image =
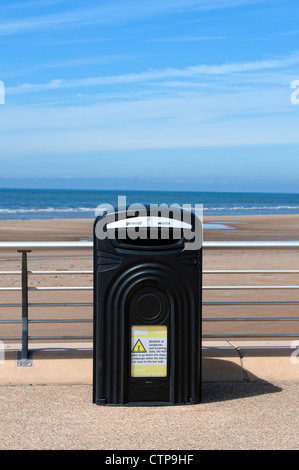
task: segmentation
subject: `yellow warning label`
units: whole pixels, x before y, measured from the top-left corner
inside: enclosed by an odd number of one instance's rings
[[[146,353],[146,351],[141,341],[140,340],[139,338],[132,350],[132,353]]]
[[[131,377],[167,377],[167,326],[163,325],[153,325],[139,326],[132,326],[131,335]]]

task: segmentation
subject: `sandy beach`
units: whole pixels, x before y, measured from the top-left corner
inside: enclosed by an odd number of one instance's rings
[[[299,240],[299,214],[291,215],[265,215],[204,217],[204,240]],[[62,219],[0,220],[0,241],[43,240],[55,240],[59,241],[68,240],[91,240],[92,236],[94,219]]]
[[[204,240],[299,240],[299,215],[205,217]],[[51,219],[47,220],[0,220],[0,241],[53,241],[92,240],[93,219]],[[268,270],[299,269],[299,250],[295,249],[237,249],[213,250],[204,250],[203,259],[203,270],[245,269]],[[33,250],[28,256],[28,271],[63,270],[92,270],[92,253],[91,249],[69,250]],[[298,305],[283,305],[203,306],[203,318],[252,317],[298,317]],[[222,322],[203,322],[203,335],[234,333],[253,334],[299,333],[298,322]],[[299,285],[299,274],[281,274],[259,273],[255,274],[203,274],[203,285],[245,285],[266,285],[270,286]],[[299,301],[299,290],[281,290],[212,290],[203,292],[203,301],[227,302],[238,301]],[[53,307],[45,306],[30,306],[29,315],[31,319],[92,319],[92,306]],[[35,323],[30,325],[29,336],[92,335],[92,324]],[[29,303],[60,303],[69,302],[92,303],[92,291],[29,291]],[[92,287],[92,274],[50,275],[38,275],[30,274],[29,279],[29,286],[73,286]],[[0,271],[8,271],[21,270],[20,254],[15,251],[0,250]],[[0,307],[0,319],[21,319],[21,307]],[[17,291],[6,292],[2,290],[0,304],[21,303],[21,292]],[[20,287],[20,275],[0,275],[0,287]],[[1,336],[21,336],[20,325],[12,324],[1,325]],[[224,227],[218,230],[219,224]]]

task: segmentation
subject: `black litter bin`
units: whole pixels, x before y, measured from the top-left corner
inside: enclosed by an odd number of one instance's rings
[[[194,213],[181,209],[171,210],[168,217],[164,217],[158,212],[156,217],[152,217],[150,207],[146,207],[146,215],[140,218],[140,211],[115,210],[96,218],[94,226],[94,346],[93,369],[93,402],[98,405],[153,404],[194,404],[201,402],[201,351],[202,257],[201,241],[202,233],[201,221]]]

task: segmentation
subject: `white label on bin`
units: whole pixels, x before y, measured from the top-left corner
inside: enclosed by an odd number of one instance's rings
[[[148,325],[146,326],[132,326],[131,335],[131,377],[167,377],[167,327],[164,325]]]
[[[151,216],[147,217],[134,217],[121,220],[111,223],[107,225],[107,229],[133,228],[144,227],[176,228],[185,229],[192,229],[191,225],[185,222],[179,221],[181,220],[172,219],[164,217],[158,217]]]

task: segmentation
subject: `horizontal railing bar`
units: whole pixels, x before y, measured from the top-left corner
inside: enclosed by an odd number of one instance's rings
[[[203,270],[202,274],[263,274],[267,273],[272,274],[299,274],[299,270]],[[67,270],[63,271],[59,270],[57,271],[28,271],[28,274],[33,275],[77,275],[84,274],[89,275],[93,274],[93,270],[85,270],[75,271]],[[20,275],[22,271],[0,271],[0,275]]]
[[[257,321],[257,322],[261,321],[262,322],[269,321],[273,322],[278,321],[282,322],[285,321],[299,321],[299,317],[239,317],[223,318],[202,318],[202,322],[233,322],[237,321],[244,322]],[[33,319],[29,319],[27,323],[90,323],[94,320],[90,319]],[[22,323],[22,320],[1,319],[0,324],[2,323],[7,324]]]
[[[263,274],[267,273],[276,274],[294,274],[298,273],[299,275],[299,270],[203,270],[203,274]]]
[[[21,287],[0,287],[0,291],[20,291],[22,290]]]
[[[221,248],[219,249],[228,248],[299,248],[299,241],[289,241],[285,240],[281,241],[277,240],[278,241],[204,241],[202,246],[205,248]]]
[[[203,286],[202,288],[206,290],[226,290],[255,289],[299,289],[299,286]]]
[[[60,336],[29,336],[28,339],[31,340],[47,340],[52,339],[50,340],[56,339],[54,340],[58,339],[61,340],[61,339],[65,340],[76,339],[85,339],[92,340],[93,338],[94,337],[90,335],[86,336],[74,335],[62,335]]]
[[[276,306],[283,305],[299,305],[299,301],[251,301],[245,302],[239,301],[233,302],[203,302],[202,305],[205,306],[223,306],[246,305],[278,305]],[[65,306],[70,307],[75,307],[79,306],[88,307],[93,306],[92,302],[81,303],[79,302],[70,302],[68,303],[65,302],[61,303],[29,303],[28,306],[31,307],[61,307]],[[0,307],[20,307],[23,305],[19,303],[1,303]]]
[[[28,303],[29,308],[30,307],[40,307],[42,306],[53,307],[72,306],[70,307],[79,306],[93,306],[92,302],[81,303],[77,302],[71,302],[69,303]],[[2,303],[1,302],[0,307],[20,307],[23,305],[19,303]]]
[[[85,302],[87,303],[81,302],[74,302],[66,303],[68,302],[64,302],[62,303],[29,303],[28,306],[31,307],[38,307],[42,306],[53,307],[64,307],[62,306],[75,307],[79,306],[82,307],[93,306],[93,303],[91,302]]]
[[[18,303],[1,303],[0,305],[0,309],[2,307],[22,307],[22,304]]]
[[[299,289],[299,286],[232,286],[226,285],[228,286],[203,286],[202,289],[205,290],[228,290],[259,289]],[[64,290],[93,290],[93,287],[87,286],[77,286],[79,287],[71,286],[66,286],[38,287],[34,286],[32,287],[28,287],[28,291],[35,291],[39,290],[41,291]],[[0,291],[18,291],[22,290],[21,287],[0,287]]]
[[[33,287],[28,287],[29,292],[30,291],[34,291],[38,290],[43,291],[62,290],[93,290],[93,288],[88,286],[73,287],[71,286],[65,286],[39,287],[35,286]]]
[[[75,271],[64,271],[60,270],[62,271],[28,271],[28,274],[35,275],[61,275],[59,274],[66,275],[70,275],[93,274],[93,272],[92,270],[86,271],[87,270]]]
[[[21,318],[20,320],[12,319],[7,320],[5,319],[1,319],[0,321],[0,325],[1,323],[8,324],[22,323],[22,322]]]
[[[90,319],[34,319],[30,320],[29,318],[28,323],[90,323],[94,320]]]
[[[266,334],[268,333],[262,334],[231,334],[203,334],[202,337],[204,339],[239,338],[245,339],[248,338],[299,338],[299,334]],[[91,340],[94,338],[91,336],[75,336],[29,336],[29,340],[33,341],[40,340],[75,340],[73,339],[80,340]],[[0,336],[0,340],[4,340],[8,341],[15,340],[20,340],[23,338],[19,336]]]
[[[231,322],[238,321],[242,322],[261,321],[261,322],[265,321],[269,321],[273,322],[278,321],[299,321],[299,317],[241,317],[225,318],[219,317],[221,318],[202,318],[203,323],[204,322]]]
[[[203,334],[202,337],[204,339],[211,338],[241,338],[273,338],[299,338],[299,334],[270,334],[264,333],[266,334]]]
[[[212,338],[254,338],[294,338],[294,337],[298,338],[299,334],[256,334],[203,334],[202,337],[203,339]],[[71,340],[76,339],[80,340],[85,339],[91,340],[94,338],[91,336],[80,336],[70,335],[68,336],[29,336],[29,340],[33,341],[34,340],[58,340],[56,339]],[[3,340],[21,340],[21,337],[5,337],[1,336],[0,339]]]
[[[64,286],[60,287],[62,286],[42,287],[38,287],[34,286],[32,287],[28,287],[28,291],[34,291],[38,290],[42,291],[61,290],[93,290],[93,287],[86,287],[78,286],[80,287]],[[0,287],[0,291],[20,291],[23,289],[20,287]]]
[[[0,275],[20,275],[21,273],[21,271],[0,271]]]
[[[233,301],[231,302],[203,302],[202,305],[205,306],[225,306],[244,305],[299,305],[299,301],[242,301]]]
[[[299,248],[299,241],[287,241],[285,240],[281,241],[276,241],[204,241],[202,245],[203,248],[221,249],[226,248],[295,248]],[[30,241],[16,242],[4,242],[0,242],[0,249],[16,249],[51,248],[89,248],[89,249],[93,248],[93,241],[61,241],[57,242],[53,241],[46,241],[34,242]]]
[[[203,270],[202,274],[206,275],[215,274],[263,274],[267,273],[272,274],[299,274],[299,270]],[[28,271],[28,274],[33,275],[93,275],[93,270],[71,271],[64,271]],[[22,271],[0,271],[0,275],[20,275]]]
[[[42,291],[61,290],[93,290],[93,287],[85,286],[75,287],[69,286],[65,286],[39,287],[33,286],[35,287],[28,287],[28,290],[31,291],[41,290]]]
[[[58,241],[59,242],[51,241],[47,241],[35,242],[25,241],[19,242],[0,242],[0,249],[16,249],[23,250],[30,249],[37,248],[35,249],[42,248],[64,248],[62,249],[71,248],[93,248],[93,241],[70,241],[66,242]]]
[[[30,319],[29,318],[28,323],[89,323],[93,321],[92,319],[34,319]],[[2,323],[7,324],[22,323],[22,320],[8,320],[4,319],[6,320],[0,320],[0,324]]]
[[[21,342],[22,338],[21,336],[0,336],[0,340],[4,340],[9,341],[14,340],[12,341],[16,340],[20,340]]]

